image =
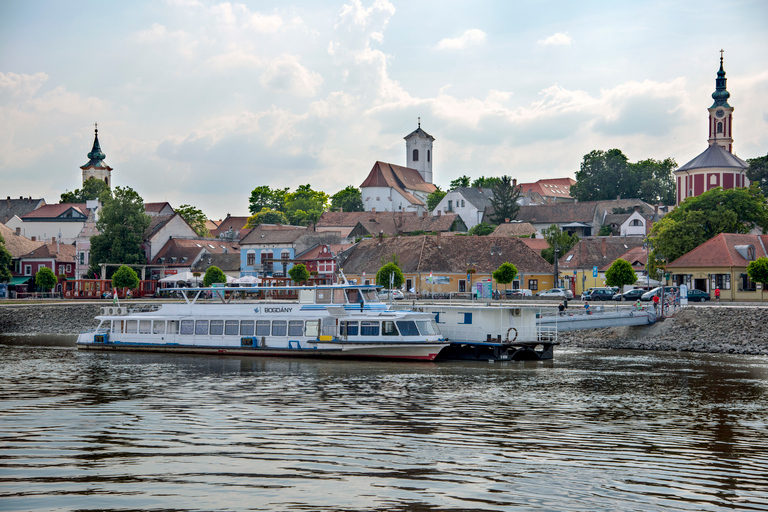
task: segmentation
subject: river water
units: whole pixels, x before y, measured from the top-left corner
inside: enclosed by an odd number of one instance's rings
[[[420,511],[597,510],[645,511],[666,510],[767,510],[768,500],[768,357],[573,349],[556,350],[554,361],[512,363],[396,363],[84,352],[75,350],[70,339],[0,338],[0,509],[25,511],[90,510]]]

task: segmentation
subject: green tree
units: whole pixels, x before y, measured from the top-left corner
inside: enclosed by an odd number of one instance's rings
[[[427,208],[431,213],[435,209],[445,196],[448,193],[443,191],[437,186],[436,190],[427,197]]]
[[[299,263],[292,266],[288,273],[292,281],[296,283],[305,283],[310,277],[310,273],[304,264]]]
[[[52,269],[46,267],[42,267],[37,271],[35,278],[35,285],[39,288],[44,290],[49,291],[55,287],[57,283],[57,279]]]
[[[295,192],[287,194],[285,202],[285,206],[284,213],[291,223],[295,225],[307,225],[311,222],[317,222],[320,216],[327,207],[329,197],[325,192],[313,190],[310,184],[298,186]]]
[[[598,236],[610,236],[614,233],[610,225],[602,225],[598,233]]]
[[[577,183],[570,188],[571,196],[580,201],[612,200],[618,198],[638,198],[650,203],[675,204],[675,184],[673,172],[677,165],[673,159],[658,160],[648,159],[631,164],[620,149],[612,149],[607,151],[595,150],[585,155],[576,176]]]
[[[149,226],[151,219],[144,211],[143,199],[130,187],[116,187],[113,195],[105,200],[96,226],[101,234],[91,237],[91,264],[90,271],[91,275],[100,272],[100,263],[140,264],[146,263],[146,257],[141,247],[145,231]],[[100,276],[104,278],[109,276]]]
[[[258,186],[252,192],[249,201],[249,210],[251,214],[260,213],[264,208],[284,212],[286,196],[288,192],[289,188],[279,189],[272,189],[268,186]]]
[[[554,250],[556,244],[560,256],[564,255],[569,251],[578,243],[579,238],[575,233],[571,235],[565,231],[561,231],[560,228],[553,224],[548,228],[542,230],[542,234],[549,244],[549,247],[541,251],[541,256],[551,264],[554,264]]]
[[[495,227],[485,222],[481,222],[468,230],[467,234],[469,235],[486,236],[492,233],[495,229]]]
[[[510,177],[505,175],[501,177],[499,182],[495,183],[493,187],[493,197],[490,202],[494,210],[490,220],[496,224],[504,223],[506,219],[512,220],[516,218],[520,207],[518,200],[520,197],[520,187],[514,186]]]
[[[465,175],[450,182],[449,186],[449,190],[453,190],[461,187],[465,188],[470,187],[471,178]]]
[[[91,177],[84,182],[82,190],[78,189],[72,192],[66,192],[60,195],[60,203],[84,203],[89,200],[99,199],[105,192],[108,194],[110,189],[104,181]]]
[[[12,274],[10,268],[12,260],[12,256],[6,248],[4,239],[0,234],[0,283],[5,282],[9,282],[12,278]]]
[[[746,176],[752,183],[756,183],[762,192],[763,195],[768,196],[768,155],[765,156],[746,160],[749,166],[746,172]]]
[[[364,211],[364,206],[361,195],[361,190],[350,185],[335,194],[331,198],[331,210],[337,211],[340,209],[344,212],[360,212]]]
[[[492,276],[496,282],[500,284],[504,284],[506,290],[506,286],[514,280],[518,273],[517,268],[512,263],[506,262],[501,264],[499,268],[493,272]]]
[[[473,181],[471,185],[474,188],[492,188],[502,180],[498,177],[487,177],[481,176]]]
[[[206,271],[203,280],[203,287],[211,287],[215,283],[222,283],[227,284],[226,276],[220,268],[216,266],[210,266]]]
[[[755,227],[761,228],[764,233],[768,232],[768,204],[755,183],[749,189],[741,188],[725,190],[718,187],[710,190],[699,196],[687,198],[675,209],[653,225],[649,237],[654,246],[649,258],[649,270],[653,270],[665,261],[671,262],[720,233],[747,233]]]
[[[607,286],[613,286],[617,287],[621,290],[626,285],[633,285],[637,280],[637,276],[629,262],[620,258],[613,262],[605,274],[606,282]]]
[[[205,214],[199,209],[190,205],[184,204],[174,210],[193,228],[198,236],[207,237],[211,234],[206,226],[207,218]]]
[[[260,212],[248,218],[245,228],[253,228],[260,224],[280,224],[285,225],[289,224],[288,219],[281,212],[265,208]]]
[[[768,287],[768,258],[764,257],[761,257],[749,263],[747,267],[747,272],[749,279],[753,282],[762,284],[761,295],[761,303],[763,299],[763,293],[766,287]]]
[[[140,283],[140,280],[136,272],[131,267],[123,265],[116,270],[112,276],[112,287],[118,289],[137,289]]]
[[[390,288],[390,283],[391,275],[394,274],[394,279],[392,283],[392,288],[399,288],[404,283],[404,277],[399,267],[393,262],[389,262],[380,268],[376,275],[376,282],[377,284],[386,288]]]

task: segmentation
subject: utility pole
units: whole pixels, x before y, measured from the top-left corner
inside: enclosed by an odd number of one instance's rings
[[[553,288],[558,288],[559,281],[558,260],[558,255],[559,251],[557,241],[555,241],[554,250],[554,283]]]

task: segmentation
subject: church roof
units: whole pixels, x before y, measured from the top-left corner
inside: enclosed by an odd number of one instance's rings
[[[711,144],[706,150],[690,161],[676,170],[676,172],[705,168],[732,168],[742,170],[746,169],[748,166],[747,162],[734,155],[718,144]]]
[[[98,139],[98,129],[95,129],[95,136],[93,146],[91,152],[88,153],[87,156],[89,160],[85,165],[81,166],[81,169],[94,168],[111,169],[107,164],[102,161],[107,157],[101,150],[100,145]]]
[[[425,204],[407,190],[421,191],[429,195],[436,190],[436,186],[425,181],[417,170],[392,164],[377,161],[374,165],[368,176],[360,187],[386,187],[395,189],[412,204],[421,205]]]
[[[422,138],[427,138],[431,141],[433,141],[436,139],[427,133],[421,128],[419,123],[419,127],[408,135],[404,137],[405,141],[415,136],[424,137]]]

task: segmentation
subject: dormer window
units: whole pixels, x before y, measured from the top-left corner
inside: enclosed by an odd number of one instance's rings
[[[161,257],[157,258],[156,262],[159,264],[160,264],[164,263],[165,259],[164,257]]]
[[[413,161],[416,162],[419,160],[419,154],[418,149],[414,149],[413,152]]]
[[[181,257],[180,262],[181,263],[185,263],[188,259],[188,257]]]

